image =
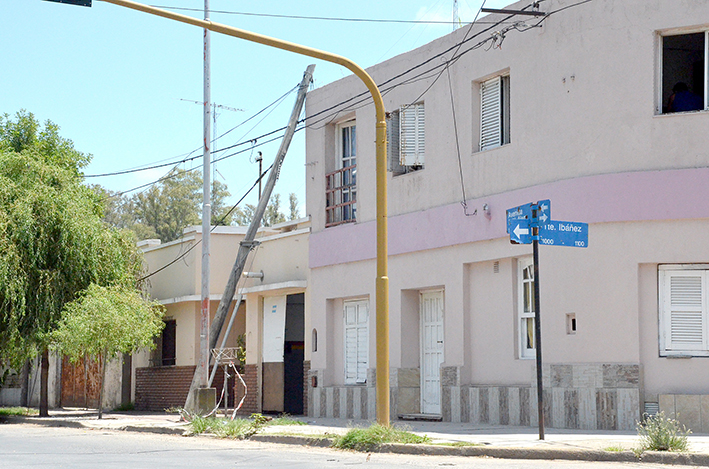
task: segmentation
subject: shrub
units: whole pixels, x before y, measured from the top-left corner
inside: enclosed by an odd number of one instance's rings
[[[665,416],[664,411],[652,416],[646,415],[642,422],[638,422],[637,427],[638,434],[640,438],[640,452],[648,450],[661,451],[687,451],[688,447],[688,435],[692,432],[674,419]]]
[[[387,443],[412,443],[417,444],[430,442],[430,438],[414,434],[399,428],[381,425],[377,423],[367,428],[352,428],[344,435],[336,438],[333,446],[340,449],[348,449],[360,451],[370,451],[382,444]]]

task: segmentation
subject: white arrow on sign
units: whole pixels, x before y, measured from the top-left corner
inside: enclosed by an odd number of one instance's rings
[[[548,205],[544,204],[542,204],[541,207],[540,206],[542,212],[547,211],[548,209]]]
[[[543,214],[538,218],[543,222],[541,223],[546,223],[546,222],[548,218],[549,217],[545,214]]]
[[[513,231],[513,232],[518,239],[520,239],[522,234],[523,235],[528,235],[529,233],[529,229],[527,228],[521,228],[519,224],[518,224],[514,230]]]

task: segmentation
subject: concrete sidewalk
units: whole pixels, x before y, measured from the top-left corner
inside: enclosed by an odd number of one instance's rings
[[[394,421],[394,425],[420,435],[426,435],[433,440],[431,444],[419,445],[386,444],[379,451],[412,454],[479,456],[520,459],[555,459],[611,461],[639,461],[631,449],[638,446],[638,436],[633,432],[572,430],[564,429],[546,429],[544,441],[539,440],[537,428],[458,423],[414,421]],[[98,420],[96,410],[68,409],[52,409],[48,418],[32,417],[12,417],[7,420],[40,425],[108,430],[146,432],[181,435],[189,433],[189,426],[178,414],[141,412],[104,412],[103,419]],[[294,417],[307,425],[267,426],[249,439],[256,441],[301,445],[330,446],[332,436],[344,434],[352,427],[370,425],[368,421],[349,421],[337,419]],[[689,438],[691,450],[687,453],[645,452],[639,459],[644,462],[709,466],[709,434],[691,434]]]

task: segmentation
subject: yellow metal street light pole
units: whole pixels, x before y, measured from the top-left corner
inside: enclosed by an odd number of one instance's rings
[[[372,97],[376,111],[376,215],[377,237],[376,318],[376,406],[378,423],[389,426],[390,421],[389,394],[389,319],[388,249],[386,155],[386,128],[385,111],[382,96],[376,84],[366,71],[354,62],[342,56],[232,27],[175,13],[127,0],[101,0],[106,2],[192,25],[215,32],[276,48],[342,65],[351,71],[364,82]]]

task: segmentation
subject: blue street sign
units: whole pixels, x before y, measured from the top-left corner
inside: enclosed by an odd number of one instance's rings
[[[546,223],[539,225],[538,235],[540,244],[559,246],[568,246],[585,248],[588,247],[588,224],[584,223],[551,220]]]
[[[538,202],[535,204],[530,203],[507,210],[507,233],[510,234],[510,242],[518,244],[529,244],[533,242],[532,232],[532,228],[536,226],[541,222],[544,223],[550,220],[550,200],[546,199]],[[533,216],[536,209],[536,220]]]

